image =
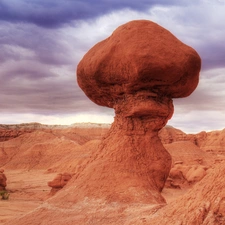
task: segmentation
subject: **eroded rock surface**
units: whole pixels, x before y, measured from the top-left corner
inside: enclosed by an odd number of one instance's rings
[[[91,140],[96,139],[101,139],[102,135],[109,129],[109,124],[105,124],[83,123],[78,123],[70,125],[48,125],[37,123],[25,123],[21,124],[11,124],[13,125],[0,124],[0,142],[3,142],[20,136],[28,133],[32,133],[38,131],[42,131],[48,133],[52,133],[57,136],[62,136],[62,133],[65,138],[74,140],[80,144],[83,144]]]
[[[83,58],[77,67],[77,76],[78,84],[88,97],[97,104],[113,108],[116,114],[114,122],[109,132],[103,140],[95,157],[87,167],[86,172],[81,173],[77,181],[78,186],[83,189],[84,195],[88,194],[93,197],[100,197],[112,201],[117,200],[124,201],[161,203],[165,201],[160,194],[163,188],[170,170],[171,158],[163,146],[158,136],[159,131],[173,115],[173,105],[172,98],[185,97],[191,94],[198,84],[201,61],[195,50],[184,44],[168,31],[155,23],[145,20],[132,21],[117,28],[110,37],[96,44]],[[92,171],[92,176],[87,175],[87,171]],[[87,182],[87,186],[81,185]]]
[[[225,184],[223,181],[224,179],[225,167],[222,163],[217,165],[214,169],[210,169],[210,172],[200,181],[188,192],[184,195],[163,208],[156,213],[153,218],[149,219],[146,224],[168,224],[191,225],[220,225],[225,224]]]
[[[0,191],[5,190],[5,189],[7,185],[6,183],[7,179],[4,173],[4,170],[2,169],[0,169]]]
[[[53,195],[59,190],[63,188],[68,182],[72,177],[73,176],[69,173],[61,173],[57,175],[52,181],[48,182],[48,186],[52,188],[50,194]]]

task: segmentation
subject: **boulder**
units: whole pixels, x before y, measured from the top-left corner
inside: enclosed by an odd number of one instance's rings
[[[0,191],[5,190],[5,189],[7,185],[6,183],[7,179],[4,173],[4,169],[0,169]]]
[[[57,175],[52,181],[48,182],[48,186],[52,188],[51,191],[51,193],[52,195],[56,193],[56,192],[64,187],[72,177],[73,176],[69,173],[59,173],[61,174],[57,174]]]

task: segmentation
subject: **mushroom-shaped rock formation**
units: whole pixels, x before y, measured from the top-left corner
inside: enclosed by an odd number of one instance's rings
[[[115,119],[107,135],[103,140],[93,161],[86,170],[92,174],[88,177],[84,174],[79,176],[79,180],[87,184],[83,189],[88,188],[84,190],[85,195],[91,195],[95,197],[103,197],[110,200],[160,203],[165,202],[160,193],[163,188],[169,173],[171,165],[171,156],[164,148],[158,136],[158,132],[173,115],[173,105],[172,98],[186,97],[194,91],[198,84],[201,61],[195,50],[183,43],[167,30],[153,22],[145,20],[135,20],[127,23],[117,28],[110,37],[100,42],[88,51],[78,65],[77,70],[77,80],[80,87],[89,98],[98,105],[114,108],[115,112]]]

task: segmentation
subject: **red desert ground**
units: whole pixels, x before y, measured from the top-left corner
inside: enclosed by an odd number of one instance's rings
[[[23,225],[56,224],[150,224],[225,224],[225,180],[224,176],[225,170],[225,130],[208,132],[203,132],[196,134],[187,134],[170,126],[166,126],[158,133],[163,145],[172,156],[172,167],[161,195],[167,202],[158,204],[131,201],[128,197],[122,201],[118,201],[116,195],[110,199],[106,199],[89,195],[92,189],[89,185],[84,189],[88,197],[83,198],[77,187],[76,181],[85,169],[86,165],[91,163],[100,144],[102,139],[109,130],[110,125],[104,124],[76,124],[69,126],[53,126],[31,123],[32,124],[6,125],[0,125],[0,187],[10,194],[8,200],[0,200],[0,224],[14,225],[19,224]],[[98,185],[98,191],[104,194],[104,186]],[[108,171],[108,176],[120,176],[120,173],[114,174]],[[4,185],[3,173],[7,177],[6,186]],[[110,155],[105,155],[105,160],[110,161]],[[86,174],[92,174],[95,172],[86,170]]]

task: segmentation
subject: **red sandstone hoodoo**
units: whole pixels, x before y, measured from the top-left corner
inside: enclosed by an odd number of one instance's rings
[[[173,115],[173,105],[172,98],[188,97],[198,85],[201,60],[195,50],[183,43],[167,30],[153,22],[145,20],[135,20],[127,23],[117,28],[110,37],[100,42],[88,51],[79,64],[77,70],[77,80],[80,87],[91,100],[99,105],[114,108],[115,112],[115,119],[111,128],[99,147],[95,157],[79,175],[77,179],[78,187],[83,190],[83,197],[104,198],[109,201],[163,203],[164,200],[160,193],[163,188],[171,167],[171,156],[164,148],[158,136],[158,132]]]

